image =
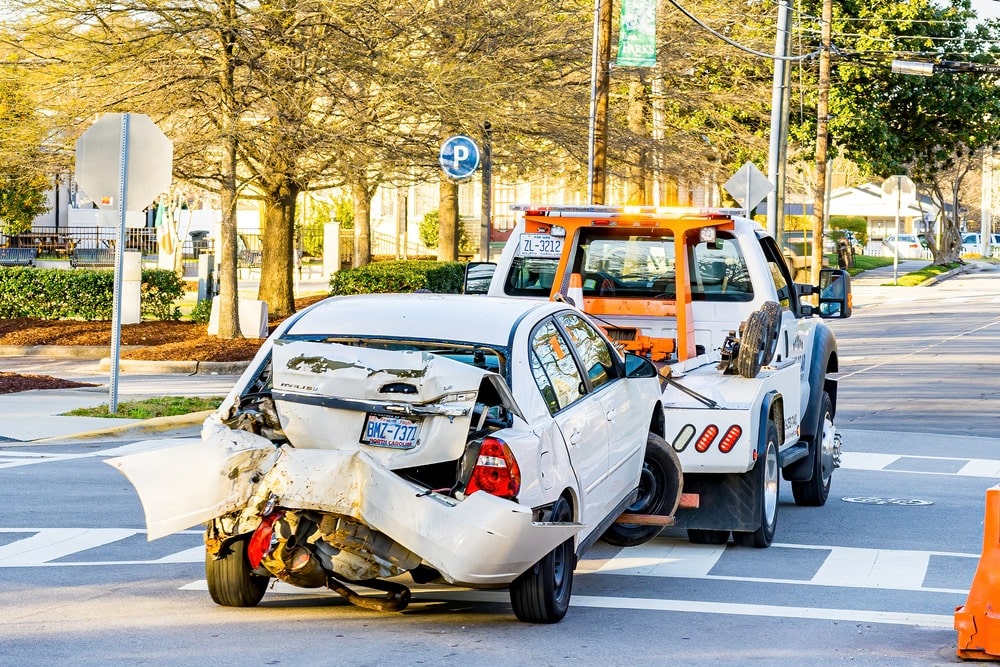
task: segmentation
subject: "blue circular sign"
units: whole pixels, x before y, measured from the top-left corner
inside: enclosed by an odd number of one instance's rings
[[[464,179],[470,177],[478,168],[480,160],[480,152],[476,143],[469,136],[458,135],[450,137],[443,142],[439,155],[439,162],[446,175],[454,179]]]

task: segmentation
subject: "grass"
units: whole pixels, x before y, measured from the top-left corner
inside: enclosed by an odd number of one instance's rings
[[[900,286],[916,286],[931,278],[940,275],[962,265],[957,262],[953,262],[942,265],[930,265],[920,270],[907,273],[899,277],[897,283]],[[892,283],[885,283],[886,286],[892,286]]]
[[[140,419],[146,419],[158,417],[184,415],[189,413],[216,409],[224,397],[160,397],[142,400],[123,402],[119,403],[117,412],[113,414],[109,412],[109,404],[104,404],[89,408],[79,408],[63,414],[65,416],[77,416]]]
[[[873,256],[868,256],[857,254],[855,256],[855,266],[847,270],[852,277],[865,271],[890,265],[892,264],[892,258]],[[835,256],[833,266],[836,266],[836,258]]]

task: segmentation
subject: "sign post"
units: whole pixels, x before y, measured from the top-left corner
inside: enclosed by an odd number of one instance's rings
[[[902,206],[911,204],[915,199],[916,189],[913,181],[904,175],[894,175],[886,179],[882,184],[883,200],[887,199],[890,201],[895,200],[895,227],[893,249],[893,284],[898,286],[898,265],[900,241],[900,216]]]
[[[115,246],[115,271],[112,321],[110,390],[109,412],[116,413],[118,403],[118,381],[120,360],[121,319],[126,211],[140,211],[149,205],[157,195],[169,189],[172,170],[172,143],[147,116],[140,114],[117,113],[104,115],[82,134],[76,145],[76,170],[75,179],[80,188],[102,209],[118,211],[118,225]]]

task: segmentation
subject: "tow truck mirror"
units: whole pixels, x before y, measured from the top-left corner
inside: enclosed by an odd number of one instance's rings
[[[819,285],[815,292],[819,294],[819,302],[818,313],[821,318],[846,318],[851,316],[852,300],[850,281],[850,277],[847,271],[842,269],[821,269]]]
[[[465,271],[463,287],[463,293],[468,294],[487,294],[493,276],[497,268],[497,264],[493,262],[470,262],[465,266]]]

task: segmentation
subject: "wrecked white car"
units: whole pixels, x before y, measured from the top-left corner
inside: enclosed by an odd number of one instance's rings
[[[453,295],[403,294],[329,298],[287,320],[268,340],[216,414],[205,423],[201,441],[108,460],[136,487],[146,514],[149,540],[205,522],[207,582],[212,599],[224,606],[254,606],[260,601],[272,577],[302,587],[330,587],[359,606],[397,611],[409,602],[409,588],[393,578],[407,573],[418,583],[438,581],[474,588],[508,587],[516,617],[531,622],[557,622],[567,612],[576,560],[601,535],[615,544],[636,544],[654,537],[663,525],[614,523],[626,509],[637,515],[673,514],[680,496],[679,463],[663,439],[661,388],[654,367],[638,357],[620,354],[582,313],[561,303]],[[348,586],[353,583],[385,591],[385,596],[360,596]]]

